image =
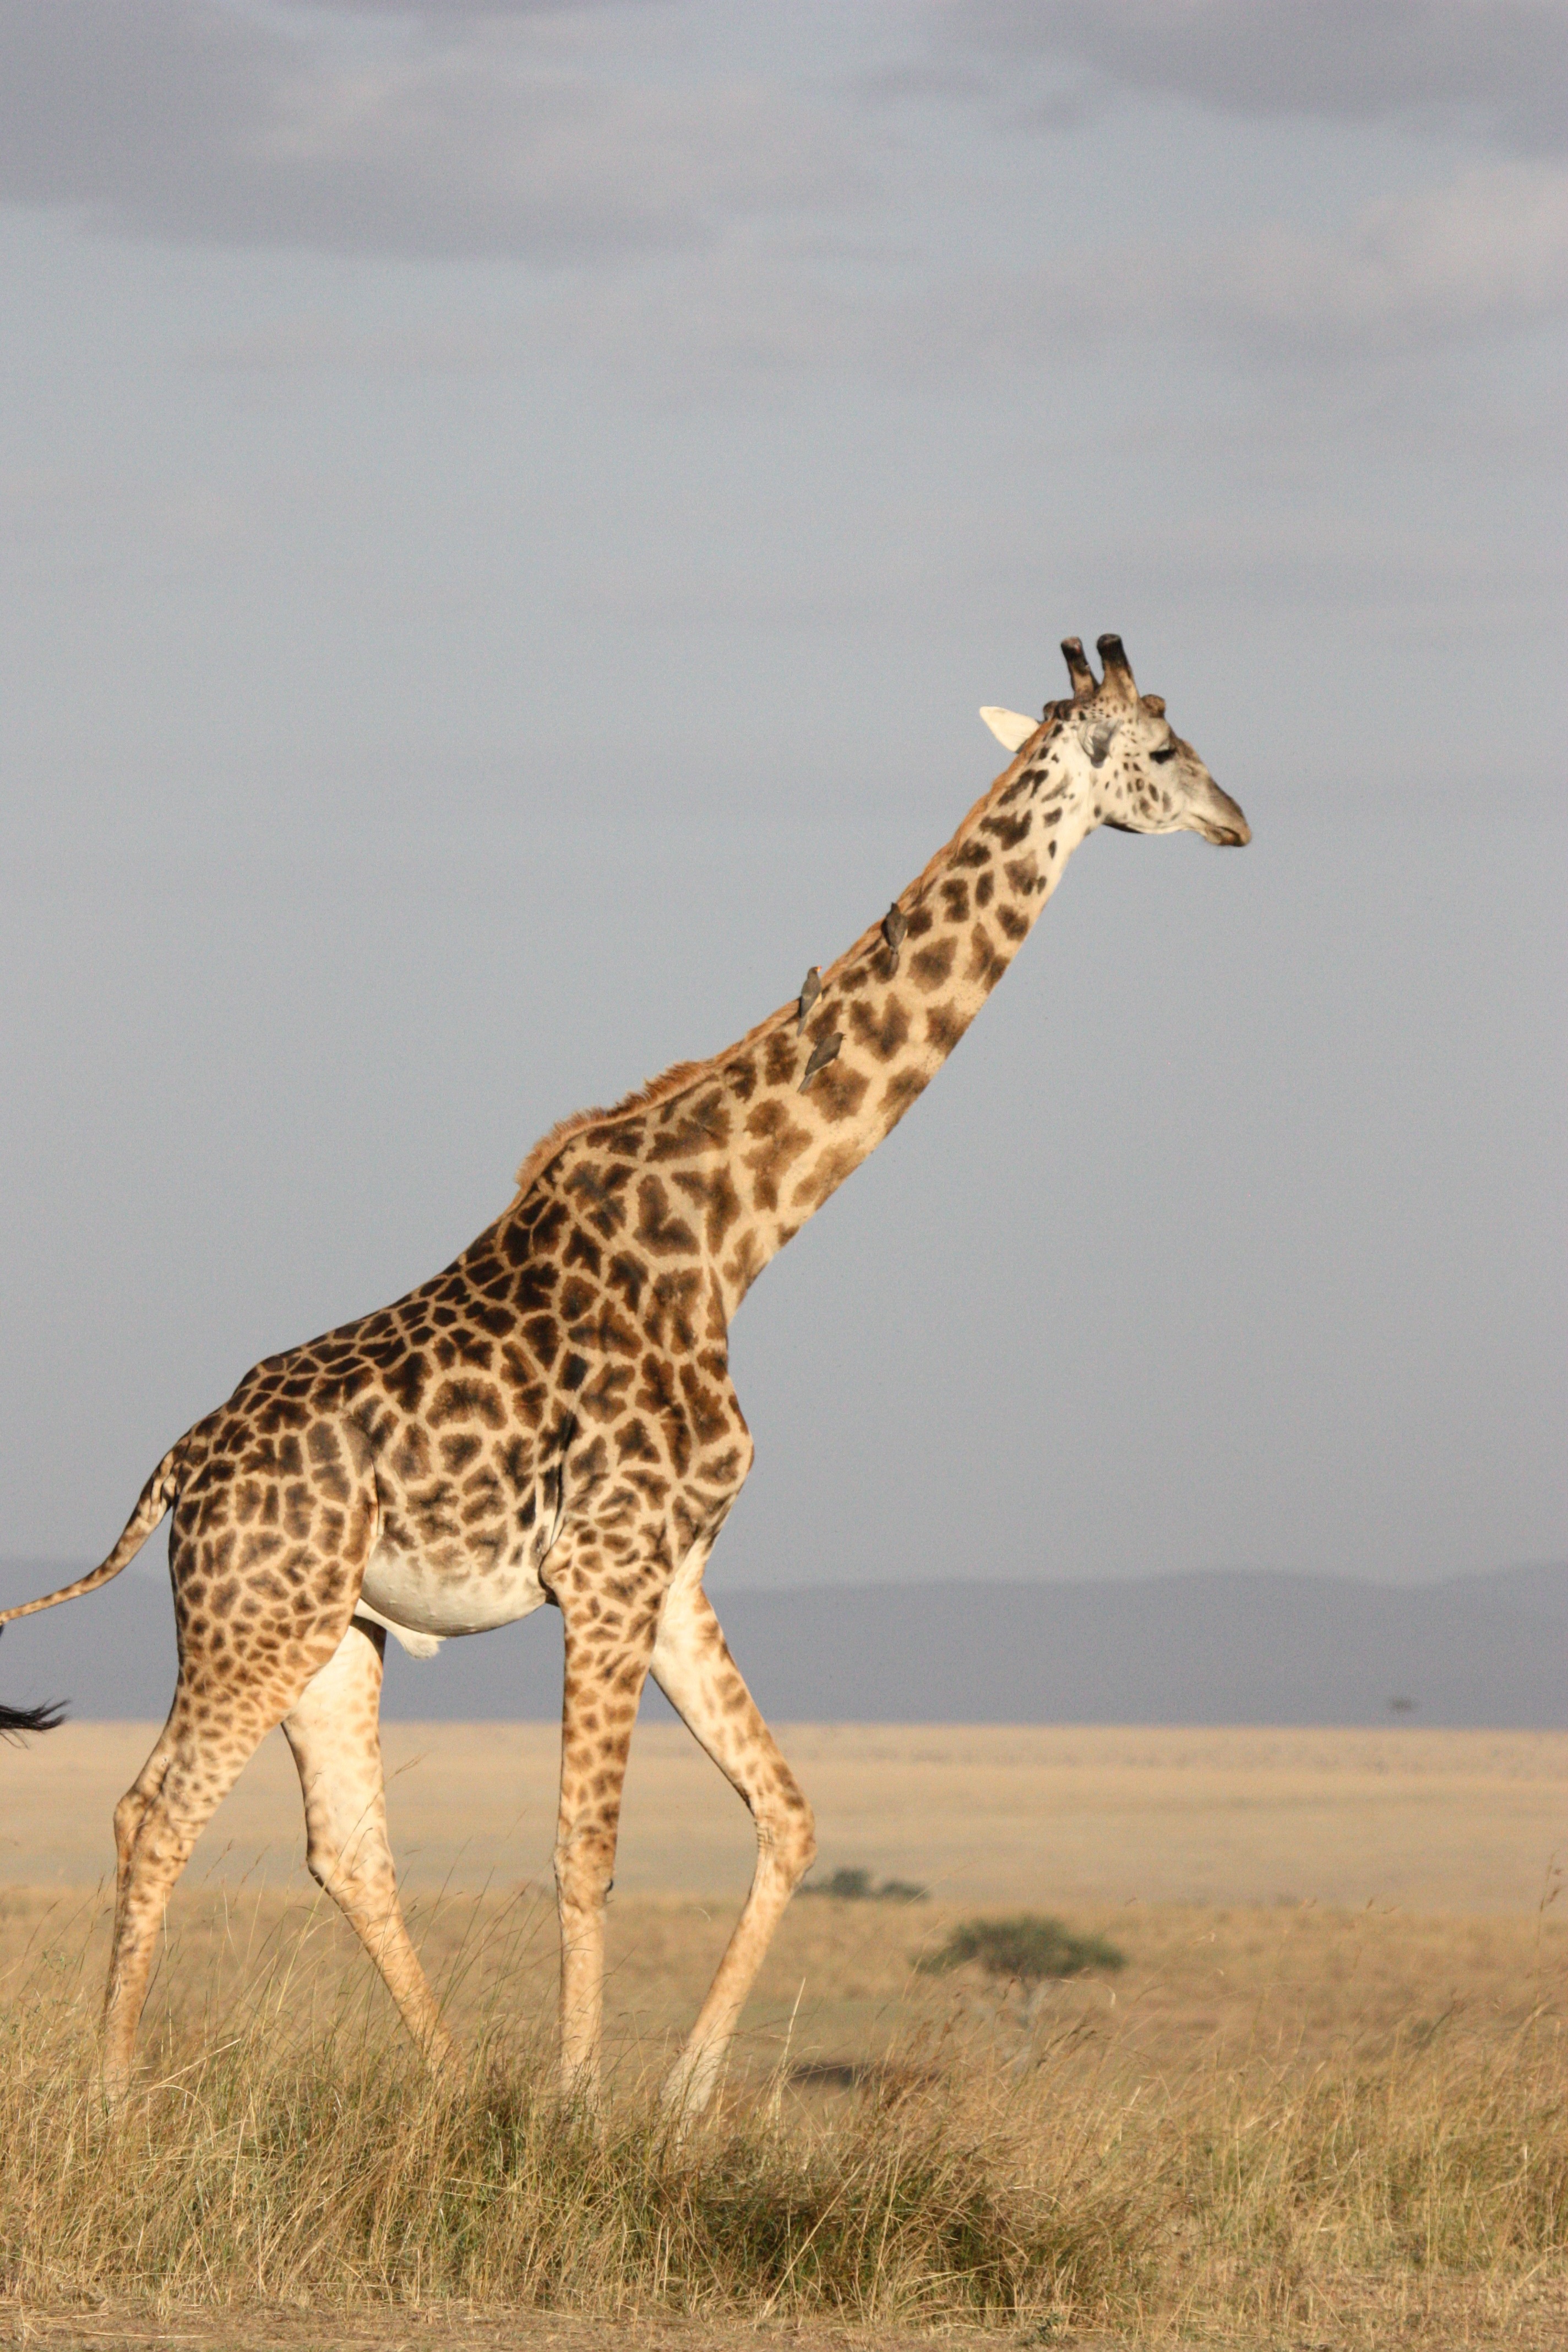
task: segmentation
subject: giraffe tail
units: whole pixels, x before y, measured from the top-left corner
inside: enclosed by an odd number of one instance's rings
[[[8,1622],[90,1592],[112,1579],[132,1560],[178,1496],[192,1454],[190,1432],[163,1459],[144,1486],[132,1514],[112,1551],[92,1570],[56,1591],[0,1612],[0,1632]],[[64,1717],[64,1703],[51,1703],[30,1708],[15,1708],[0,1705],[0,1738],[14,1738],[23,1734],[50,1730]]]

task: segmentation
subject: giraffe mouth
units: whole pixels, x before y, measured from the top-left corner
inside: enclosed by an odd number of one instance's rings
[[[1194,801],[1192,810],[1193,827],[1209,843],[1221,846],[1246,846],[1252,839],[1250,827],[1239,805],[1208,779],[1203,802]]]

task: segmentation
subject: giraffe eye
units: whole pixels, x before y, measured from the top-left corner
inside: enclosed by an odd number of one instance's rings
[[[1152,763],[1162,763],[1169,761],[1175,756],[1177,747],[1173,741],[1151,752],[1150,757]]]

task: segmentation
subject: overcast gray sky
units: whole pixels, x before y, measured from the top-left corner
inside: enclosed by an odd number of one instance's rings
[[[1563,1554],[1562,358],[1568,299],[1568,10],[1557,0],[833,0],[826,5],[231,5],[214,0],[0,0],[4,932],[4,1551],[81,1559],[108,1549],[156,1455],[259,1355],[379,1304],[446,1262],[508,1199],[510,1171],[549,1120],[741,1033],[888,902],[996,769],[977,704],[1035,708],[1062,687],[1056,640],[1112,628],[1255,826],[1245,856],[1106,835],[1087,845],[1006,985],[918,1111],[767,1274],[732,1335],[759,1464],[713,1567],[713,1586],[1259,1566],[1422,1578]]]

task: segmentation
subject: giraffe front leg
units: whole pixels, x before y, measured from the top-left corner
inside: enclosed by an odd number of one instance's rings
[[[747,1803],[755,1822],[759,1851],[751,1891],[690,2036],[663,2090],[665,2107],[684,2120],[699,2112],[710,2097],[753,1982],[788,1901],[816,1854],[812,1811],[739,1674],[700,1580],[707,1556],[706,1549],[683,1569],[667,1598],[652,1662],[653,1676],[700,1743]]]
[[[632,1732],[653,1648],[661,1580],[652,1567],[644,1574],[616,1575],[608,1591],[564,1570],[553,1586],[563,1612],[565,1653],[560,1804],[554,1860],[561,1935],[560,2021],[563,2097],[595,2106],[599,2095],[603,1997],[605,1905],[614,1872],[622,1795]]]

